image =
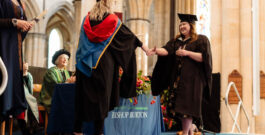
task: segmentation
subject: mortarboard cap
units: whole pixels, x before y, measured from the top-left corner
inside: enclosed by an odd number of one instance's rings
[[[95,0],[98,2],[100,2],[100,0]]]
[[[57,51],[56,51],[52,58],[52,62],[54,65],[56,60],[60,55],[64,54],[68,55],[70,59],[71,54],[70,56],[70,52],[66,51],[68,50],[62,49]]]
[[[196,23],[194,22],[198,20],[196,15],[188,14],[182,14],[178,13],[179,19],[180,19],[182,23],[183,22]]]

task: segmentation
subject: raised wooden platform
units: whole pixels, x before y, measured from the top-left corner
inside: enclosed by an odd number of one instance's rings
[[[247,134],[233,133],[203,133],[199,132],[195,135],[259,135],[257,134]],[[181,135],[181,132],[175,133],[177,132],[164,132],[160,135]]]

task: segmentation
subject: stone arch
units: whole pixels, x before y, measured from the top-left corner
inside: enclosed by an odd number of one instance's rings
[[[75,31],[73,26],[75,26],[74,19],[74,7],[68,2],[59,2],[57,3],[56,3],[47,10],[49,11],[47,14],[44,22],[46,25],[45,34],[49,37],[50,32],[55,28],[59,30],[61,32],[63,39],[63,47],[69,51],[73,54],[74,50],[74,31]],[[47,58],[48,54],[48,40],[49,40],[47,37],[46,47],[46,58]],[[73,67],[73,56],[71,60],[70,58],[69,67]],[[47,60],[49,59],[46,59],[46,64],[47,62]]]
[[[40,13],[40,9],[38,8],[38,4],[34,1],[25,1],[25,5],[26,11],[27,19],[30,20],[35,17],[39,15]],[[35,25],[31,31],[38,32],[40,31],[40,27],[39,23]]]
[[[29,31],[26,38],[23,43],[23,54],[24,60],[28,62],[30,66],[40,66],[40,67],[44,66],[43,62],[37,58],[43,58],[43,50],[45,43],[46,37],[44,31],[45,28],[43,26],[43,20],[40,20],[39,22],[35,24],[33,28]],[[33,18],[38,16],[41,12],[37,3],[35,0],[28,0],[24,2],[24,3],[26,10],[26,15],[28,20],[32,20]]]

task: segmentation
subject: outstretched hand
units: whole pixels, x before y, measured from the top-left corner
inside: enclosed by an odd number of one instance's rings
[[[141,47],[142,49],[146,54],[148,56],[154,55],[156,53],[155,48],[151,49],[149,49],[147,45],[144,45]]]
[[[147,56],[151,56],[155,54],[156,54],[156,46],[153,48],[148,50],[147,54],[146,52]]]

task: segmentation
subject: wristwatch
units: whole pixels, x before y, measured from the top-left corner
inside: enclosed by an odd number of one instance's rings
[[[17,25],[17,19],[12,19],[12,23],[15,28]]]

